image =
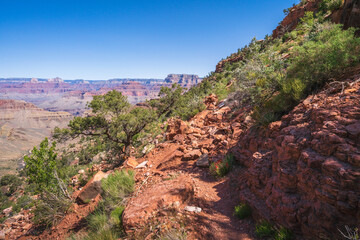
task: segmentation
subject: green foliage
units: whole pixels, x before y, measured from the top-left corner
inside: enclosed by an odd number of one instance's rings
[[[262,221],[256,225],[255,230],[256,235],[261,238],[265,238],[270,237],[270,238],[275,237],[276,233],[276,231],[274,227],[268,222],[264,220]]]
[[[169,117],[178,116],[185,120],[189,119],[200,111],[204,109],[203,98],[204,94],[200,92],[202,88],[198,87],[193,87],[188,92],[184,92],[185,89],[175,82],[170,88],[166,87],[162,87],[159,93],[159,99],[154,99],[149,102],[151,106],[157,109],[158,116],[163,120]]]
[[[293,233],[290,230],[283,227],[281,227],[277,232],[275,238],[275,240],[290,240],[294,239]]]
[[[56,193],[51,192],[45,190],[40,196],[40,197],[35,203],[35,208],[33,212],[34,214],[33,222],[38,225],[42,225],[48,227],[55,225],[65,216],[70,207],[72,203],[71,199],[66,194],[62,194],[58,192]]]
[[[8,174],[3,176],[0,181],[0,186],[6,186],[10,189],[6,192],[6,195],[10,196],[21,186],[22,182],[20,178],[15,175],[12,175]]]
[[[232,154],[227,154],[229,155],[226,155],[225,159],[217,161],[217,162],[211,164],[209,169],[211,174],[218,177],[222,177],[229,173],[232,168],[234,158]]]
[[[3,209],[9,208],[13,204],[11,200],[8,199],[10,198],[4,195],[0,192],[0,211],[5,210]]]
[[[69,123],[70,133],[71,137],[83,136],[87,138],[87,140],[96,145],[103,145],[101,149],[112,153],[113,155],[122,157],[129,154],[130,147],[133,143],[136,135],[142,132],[147,125],[155,120],[156,116],[155,112],[153,110],[140,107],[132,107],[125,96],[115,90],[113,90],[104,95],[99,96],[95,96],[88,106],[93,110],[91,115],[84,117],[76,117]],[[89,161],[84,161],[85,163]]]
[[[108,222],[108,218],[106,214],[106,213],[100,211],[96,211],[96,212],[91,214],[88,218],[87,221],[89,229],[94,232],[97,232],[102,229],[106,226]]]
[[[104,192],[103,195],[106,200],[106,202],[116,204],[112,206],[114,206],[121,204],[121,201],[134,190],[134,183],[135,185],[134,176],[134,172],[129,170],[130,171],[121,170],[123,171],[117,171],[112,174],[108,177],[102,180],[102,181],[101,185]],[[109,204],[107,205],[111,205],[113,204]]]
[[[327,24],[325,29],[321,29],[320,32],[314,34],[314,35],[310,41],[306,41],[302,46],[295,47],[294,51],[288,71],[287,82],[284,84],[283,91],[288,94],[292,94],[296,98],[300,98],[323,85],[329,78],[336,78],[339,74],[343,73],[345,69],[359,63],[360,57],[360,50],[359,46],[360,42],[359,38],[354,37],[355,29],[342,30],[341,25],[333,25]]]
[[[125,207],[123,206],[118,206],[120,207],[116,207],[110,214],[110,216],[112,224],[117,226],[122,227],[122,215],[125,209]]]
[[[331,12],[342,7],[343,3],[343,0],[322,0],[319,7],[320,11],[323,11],[324,13]]]
[[[14,205],[13,206],[13,210],[14,212],[18,212],[22,209],[28,209],[34,206],[33,200],[27,195],[23,195],[16,200],[16,204]]]
[[[48,140],[46,137],[40,144],[39,150],[35,147],[33,148],[31,156],[25,156],[24,160],[26,164],[25,169],[26,176],[29,183],[33,183],[35,185],[36,189],[35,188],[36,193],[40,193],[45,189],[51,189],[55,187],[56,183],[56,179],[54,175],[56,168],[56,159],[57,155],[55,152],[56,145],[54,141],[50,146]]]
[[[250,217],[251,215],[251,208],[248,204],[244,203],[240,203],[242,204],[235,206],[234,211],[234,215],[240,219],[244,219]]]

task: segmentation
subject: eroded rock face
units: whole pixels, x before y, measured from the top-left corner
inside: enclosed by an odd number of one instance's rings
[[[329,96],[324,92],[317,95],[308,97],[304,102],[296,107],[290,114],[283,117],[281,121],[271,124],[268,130],[260,134],[248,132],[244,134],[234,151],[238,160],[248,168],[247,175],[247,183],[240,196],[257,210],[259,215],[284,226],[291,228],[309,239],[320,238],[326,236],[332,239],[339,235],[338,229],[343,230],[346,225],[353,227],[360,226],[360,124],[360,83],[345,91],[344,95],[340,93]]]
[[[189,176],[183,175],[172,180],[166,181],[160,183],[147,188],[144,192],[140,193],[137,197],[131,200],[128,205],[125,209],[123,216],[123,223],[126,231],[132,230],[140,227],[145,224],[147,220],[160,211],[165,210],[169,208],[174,208],[183,209],[186,205],[192,198],[194,193],[194,184],[192,180]]]
[[[344,25],[345,29],[346,29],[350,27],[360,27],[360,1],[356,0],[345,0],[343,4],[342,8],[333,12],[331,16],[331,19],[336,23],[340,23]]]
[[[300,6],[296,6],[291,9],[289,13],[283,20],[279,25],[273,32],[273,38],[277,38],[281,36],[285,33],[294,30],[300,21],[300,20],[305,14],[305,12],[310,11],[316,11],[317,9],[318,3],[321,1],[317,0],[308,0],[304,5]]]

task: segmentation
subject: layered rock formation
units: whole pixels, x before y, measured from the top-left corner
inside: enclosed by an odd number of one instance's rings
[[[201,82],[203,80],[196,75],[182,74],[169,74],[165,79],[165,83],[169,84],[178,83],[183,87],[188,88],[189,88]]]
[[[0,160],[0,175],[5,173],[14,171],[18,165],[17,160],[25,154],[31,148],[36,145],[47,136],[49,136],[54,127],[58,126],[64,128],[72,117],[72,115],[66,112],[49,112],[35,106],[34,104],[23,101],[15,100],[0,100],[0,153],[1,151]]]
[[[242,135],[237,147],[232,150],[240,162],[248,168],[245,178],[247,182],[242,187],[241,198],[252,206],[260,216],[284,226],[293,229],[308,239],[322,239],[326,238],[333,239],[340,234],[339,229],[345,232],[345,226],[356,227],[360,225],[360,84],[358,81],[343,92],[340,91],[334,95],[329,93],[335,89],[328,89],[317,95],[308,97],[289,114],[283,117],[281,121],[272,123],[268,129],[259,134],[252,131],[248,131]]]
[[[199,83],[202,79],[196,75],[182,74],[169,74],[166,79],[119,79],[88,81],[82,80],[62,80],[61,78],[41,79],[31,78],[33,79],[0,79],[0,93],[2,98],[24,100],[35,104],[47,110],[56,111],[66,111],[76,115],[80,115],[85,111],[86,103],[92,100],[92,96],[105,94],[114,89],[122,93],[127,96],[130,103],[135,104],[156,97],[162,86],[170,87],[174,83],[179,83],[182,87],[189,88]]]

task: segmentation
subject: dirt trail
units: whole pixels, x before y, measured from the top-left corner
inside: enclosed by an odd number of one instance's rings
[[[236,143],[241,132],[240,125],[235,121],[226,120],[226,116],[230,109],[226,107],[219,109],[215,107],[214,100],[208,109],[198,114],[190,122],[183,122],[179,120],[171,120],[166,134],[167,141],[160,144],[152,151],[142,159],[138,159],[139,163],[147,161],[147,167],[137,170],[137,179],[141,188],[136,195],[136,202],[145,202],[150,198],[159,205],[147,207],[144,211],[144,206],[138,207],[131,200],[126,210],[124,224],[129,223],[139,226],[147,222],[147,216],[152,210],[172,204],[173,199],[167,196],[157,196],[158,185],[165,181],[181,175],[182,178],[190,178],[193,183],[193,195],[191,199],[184,201],[178,209],[180,213],[184,205],[200,207],[202,211],[196,214],[186,214],[190,216],[194,232],[189,235],[188,239],[255,239],[253,231],[255,223],[252,219],[240,220],[233,216],[234,207],[240,203],[239,190],[241,184],[239,176],[244,170],[236,165],[229,175],[221,179],[217,179],[209,173],[208,168],[197,167],[196,163],[201,155],[208,154],[210,162],[223,159],[229,149]],[[179,187],[175,183],[174,188]],[[141,217],[134,219],[136,215]]]

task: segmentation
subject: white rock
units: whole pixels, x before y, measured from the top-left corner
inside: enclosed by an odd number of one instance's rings
[[[198,213],[199,213],[203,210],[199,207],[191,206],[187,206],[183,209],[186,211]]]
[[[78,171],[78,174],[84,174],[85,172],[86,171],[82,169]]]
[[[146,166],[148,162],[149,161],[145,161],[139,164],[139,165],[135,167],[137,169],[146,167]]]

